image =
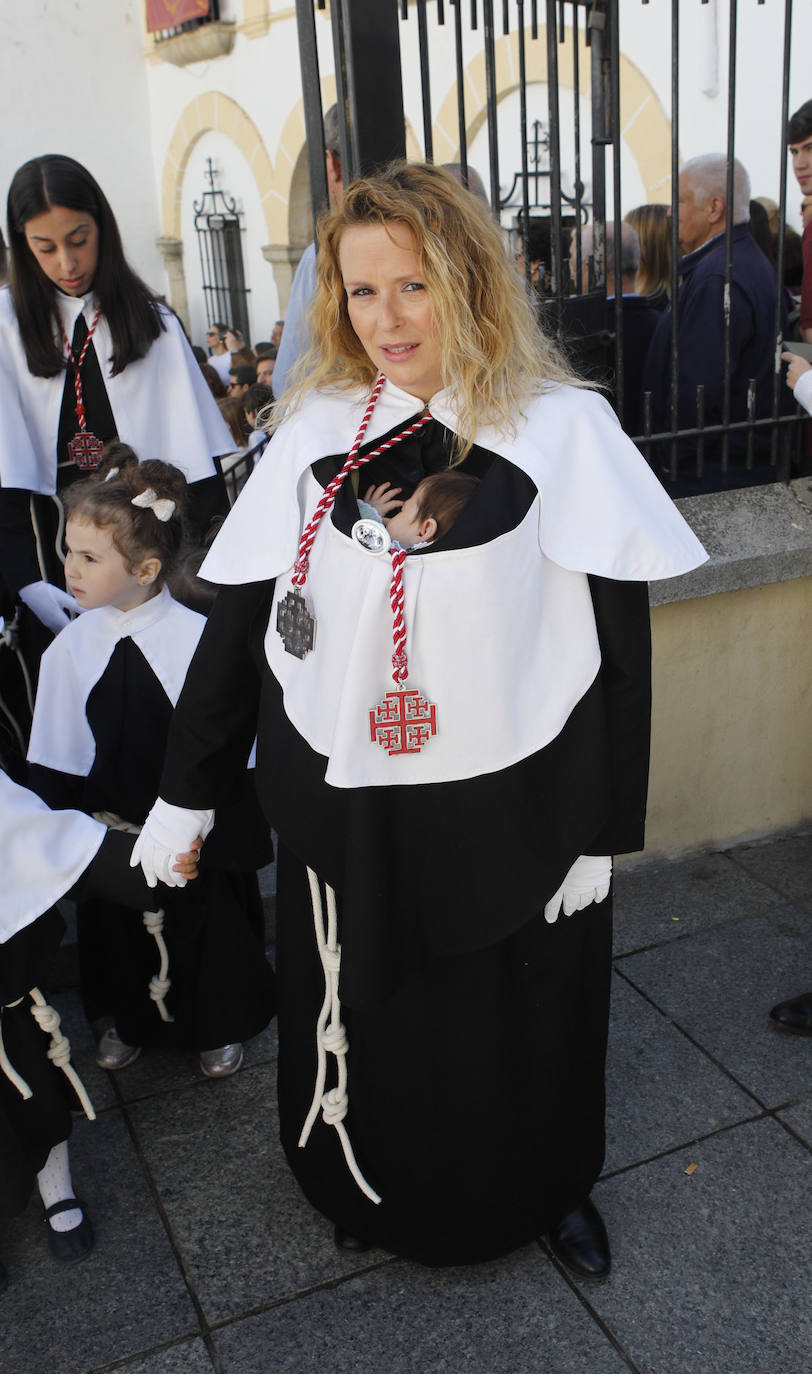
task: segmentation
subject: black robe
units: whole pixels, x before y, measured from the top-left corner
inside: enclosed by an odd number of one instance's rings
[[[263,951],[263,912],[255,870],[273,857],[269,835],[259,816],[250,781],[236,779],[217,826],[204,847],[199,878],[180,889],[160,889],[147,909],[165,908],[164,939],[168,948],[171,986],[165,1003],[174,1020],[163,1021],[148,992],[149,980],[159,971],[160,958],[156,940],[145,930],[141,914],[121,906],[95,901],[81,902],[78,909],[78,938],[83,1002],[90,1021],[111,1016],[125,1044],[184,1046],[201,1052],[251,1038],[267,1025],[275,1009],[274,976]],[[74,807],[90,813],[109,812],[140,826],[156,793],[172,711],[166,692],[134,640],[125,637],[118,642],[104,671],[88,696],[85,711],[96,745],[96,757],[86,778],[34,764],[30,770],[30,785],[54,808]]]
[[[548,925],[542,911],[577,856],[639,848],[643,841],[650,705],[648,604],[645,584],[589,579],[603,662],[597,677],[552,743],[507,769],[462,780],[420,786],[344,789],[325,784],[326,762],[293,727],[262,647],[273,594],[272,582],[221,588],[173,718],[161,796],[178,806],[208,806],[226,784],[258,725],[258,788],[266,816],[280,834],[278,901],[279,1091],[282,1144],[309,1200],[332,1220],[385,1249],[426,1264],[452,1264],[490,1259],[540,1235],[585,1198],[601,1170],[604,1145],[604,1074],[611,951],[611,899]],[[370,1202],[349,1174],[337,1132],[319,1116],[303,1149],[297,1143],[313,1092],[316,1068],[315,1023],[325,992],[304,865],[336,890],[339,907],[342,1018],[349,1040],[347,1129],[361,1172],[383,1201]],[[445,537],[422,553],[489,542],[522,521],[537,491],[525,473],[503,458],[475,446],[462,467],[488,482],[489,499],[470,503]],[[388,479],[410,493],[423,475],[448,465],[450,436],[437,421],[363,469],[359,489]],[[331,518],[345,534],[359,515],[349,481],[342,488]],[[314,476],[325,486],[344,460],[340,454],[314,464]]]

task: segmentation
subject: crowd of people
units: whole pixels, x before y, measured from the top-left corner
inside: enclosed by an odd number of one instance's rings
[[[112,210],[91,172],[67,156],[36,157],[17,171],[8,196],[10,283],[0,294],[0,591],[36,696],[25,760],[10,733],[0,758],[0,805],[6,849],[0,919],[0,1216],[17,1214],[38,1188],[54,1260],[72,1264],[93,1248],[91,1215],[74,1194],[67,1145],[76,1098],[93,1114],[42,986],[63,930],[59,898],[76,901],[81,993],[102,1068],[120,1073],[153,1045],[192,1049],[209,1078],[238,1071],[245,1042],[278,1016],[280,1141],[305,1196],[332,1224],[341,1249],[378,1246],[428,1265],[477,1263],[544,1235],[565,1265],[591,1279],[610,1272],[609,1237],[589,1194],[602,1168],[614,853],[642,848],[648,770],[650,649],[646,582],[695,568],[705,552],[602,396],[587,385],[544,331],[487,204],[452,170],[402,162],[345,186],[332,126],[326,130],[330,208],[300,266],[287,314],[253,350],[233,324],[216,320],[193,351],[175,314],[129,268]],[[608,278],[631,338],[648,334],[651,367],[668,326],[668,282],[649,242],[663,243],[661,216],[642,212],[622,230],[620,283]],[[717,281],[720,210],[713,166],[701,159],[680,178],[680,216],[682,337],[688,331],[690,272]],[[276,971],[266,959],[257,870],[272,859],[271,831],[279,837]],[[268,446],[230,512],[223,477],[231,459]],[[736,282],[764,255],[735,225]],[[794,156],[812,187],[812,120]],[[753,309],[773,328],[764,262]],[[591,240],[585,232],[572,263],[588,286]],[[809,373],[793,359],[789,375],[803,401]]]

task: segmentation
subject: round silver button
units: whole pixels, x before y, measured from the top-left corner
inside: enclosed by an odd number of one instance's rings
[[[385,526],[365,517],[355,522],[351,531],[353,539],[357,542],[364,551],[376,556],[386,553],[391,545],[391,539]]]

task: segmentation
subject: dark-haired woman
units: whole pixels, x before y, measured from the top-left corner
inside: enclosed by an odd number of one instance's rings
[[[0,572],[11,594],[20,598],[49,632],[59,633],[73,608],[60,567],[58,509],[50,499],[73,480],[98,466],[104,442],[119,437],[145,456],[159,456],[180,468],[191,484],[191,517],[200,530],[226,508],[225,490],[213,458],[231,448],[230,438],[177,319],[127,265],[113,211],[93,176],[73,158],[50,155],[28,161],[14,175],[8,197],[10,286],[0,291]]]

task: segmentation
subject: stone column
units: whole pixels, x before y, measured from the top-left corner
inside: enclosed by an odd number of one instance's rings
[[[169,302],[182,321],[187,331],[190,331],[190,322],[187,290],[183,265],[183,243],[181,239],[160,237],[156,242],[167,272],[169,287]]]
[[[303,247],[284,245],[270,244],[262,247],[261,251],[265,260],[271,264],[278,292],[280,318],[284,318],[289,301],[294,273],[304,251]]]

